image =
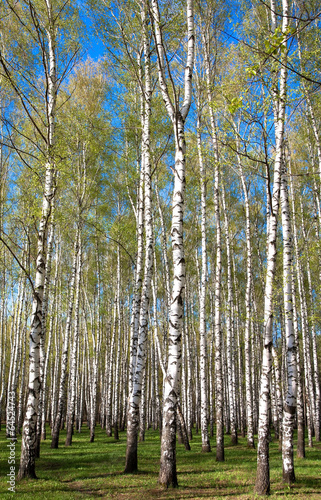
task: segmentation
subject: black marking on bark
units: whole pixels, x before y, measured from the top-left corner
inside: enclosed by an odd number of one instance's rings
[[[284,406],[283,407],[285,412],[290,414],[293,415],[294,415],[296,411],[296,407],[294,406],[290,406],[285,403],[284,402]]]

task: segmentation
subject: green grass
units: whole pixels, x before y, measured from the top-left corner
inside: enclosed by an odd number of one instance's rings
[[[95,443],[89,443],[89,432],[84,426],[82,433],[74,433],[72,448],[64,448],[65,432],[61,432],[60,446],[59,450],[50,450],[50,438],[41,444],[41,458],[37,460],[37,470],[38,480],[24,480],[16,483],[16,492],[19,498],[38,500],[107,498],[144,500],[149,498],[166,499],[255,499],[254,488],[256,469],[256,450],[246,449],[246,440],[241,438],[237,446],[231,446],[229,436],[225,436],[225,463],[216,463],[214,443],[212,453],[202,454],[200,435],[195,435],[191,443],[191,451],[186,451],[182,445],[177,445],[177,464],[179,489],[164,490],[157,484],[160,454],[160,441],[158,432],[148,430],[145,443],[139,443],[139,473],[132,475],[123,474],[125,460],[126,440],[126,433],[120,433],[120,440],[116,442],[97,426]],[[297,482],[291,490],[282,483],[282,463],[277,441],[270,445],[271,485],[271,499],[321,499],[321,443],[306,451],[306,459],[295,459],[295,467]],[[4,426],[0,436],[0,499],[8,498],[13,494],[7,491],[6,476],[9,469]],[[19,437],[16,449],[16,473],[18,470],[21,442]]]

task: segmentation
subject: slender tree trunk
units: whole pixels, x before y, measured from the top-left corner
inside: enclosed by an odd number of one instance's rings
[[[50,321],[51,327],[49,331],[49,336],[47,348],[47,353],[45,353],[45,347],[44,343],[47,330],[47,320],[51,273],[51,266],[54,237],[54,206],[52,206],[51,213],[51,221],[49,229],[48,246],[47,250],[45,278],[43,298],[42,309],[42,338],[40,348],[40,369],[42,382],[39,403],[37,423],[37,446],[36,455],[38,459],[40,455],[40,441],[46,437],[45,432],[45,422],[46,400],[46,385],[47,369],[50,353],[52,333],[52,325],[53,317]]]
[[[304,374],[305,396],[307,411],[307,420],[308,428],[309,446],[312,446],[312,421],[311,421],[313,410],[315,403],[314,398],[312,372],[311,368],[310,347],[307,317],[306,295],[304,286],[302,269],[299,251],[298,233],[297,229],[295,208],[294,201],[294,190],[290,160],[289,163],[289,172],[292,208],[292,214],[293,234],[296,265],[296,270],[300,305],[303,354]],[[302,454],[305,455],[304,436],[303,430],[301,425],[300,440],[300,449],[302,450]],[[296,355],[300,356],[299,348]],[[298,406],[298,417],[300,409]]]
[[[288,197],[288,191],[285,173],[285,164],[281,182],[281,202],[282,218],[283,240],[283,280],[284,300],[285,322],[286,357],[287,379],[287,387],[285,399],[283,407],[283,440],[282,447],[283,469],[283,481],[289,484],[295,482],[295,477],[293,455],[293,436],[294,424],[297,402],[297,370],[296,347],[295,335],[293,327],[292,280],[292,256],[293,252],[292,245],[292,233],[290,223],[290,211]]]
[[[75,307],[74,330],[73,340],[71,354],[71,370],[69,375],[70,381],[70,385],[68,399],[68,410],[66,420],[67,425],[66,434],[65,446],[70,446],[72,443],[72,438],[74,427],[75,413],[77,381],[78,361],[79,334],[80,308],[80,285],[82,269],[82,254],[81,231],[79,227],[78,235],[79,241],[78,243],[79,247],[77,263],[75,298]]]
[[[214,206],[216,226],[216,258],[215,281],[214,303],[215,313],[215,376],[216,386],[215,390],[216,404],[216,461],[224,461],[224,411],[223,406],[224,402],[223,391],[222,358],[222,342],[221,319],[221,242],[220,209],[219,194],[220,180],[219,161],[217,135],[213,108],[209,107],[211,129],[214,157],[215,162],[214,169]],[[208,33],[202,33],[205,55],[206,82],[208,102],[212,102],[211,81],[210,54],[210,42]]]
[[[305,458],[305,432],[304,409],[303,392],[302,383],[301,368],[300,355],[299,338],[298,331],[297,310],[296,303],[295,282],[293,268],[292,270],[292,293],[293,315],[293,324],[295,339],[296,349],[295,347],[296,353],[297,377],[297,454],[298,458]]]
[[[254,448],[254,434],[253,411],[252,389],[251,378],[251,357],[250,340],[251,310],[251,297],[252,275],[252,254],[251,241],[250,218],[249,203],[247,187],[246,185],[240,156],[238,154],[238,162],[241,178],[242,187],[245,201],[246,227],[246,236],[247,258],[246,286],[245,303],[246,312],[245,325],[245,373],[246,395],[247,432],[247,446],[250,448]]]
[[[272,363],[272,344],[273,302],[273,287],[276,265],[276,254],[277,224],[279,208],[283,145],[286,96],[287,68],[286,70],[287,53],[288,1],[282,0],[283,15],[282,24],[283,39],[281,45],[281,56],[283,64],[280,70],[279,88],[275,77],[273,90],[275,117],[275,136],[276,142],[274,168],[274,177],[272,201],[270,208],[270,220],[267,237],[267,261],[264,312],[264,341],[262,361],[261,386],[260,390],[258,444],[256,484],[255,488],[257,493],[263,495],[269,494],[270,490],[269,445],[269,438],[270,430],[269,426],[270,408],[270,387]],[[275,12],[273,1],[271,0],[271,11]],[[272,32],[274,32],[274,22],[272,18]]]
[[[120,295],[121,285],[121,272],[120,249],[118,245],[117,250],[117,282],[116,287],[117,291],[116,296],[116,323],[115,327],[117,334],[116,338],[117,340],[117,345],[116,360],[115,367],[111,367],[114,371],[114,386],[113,388],[114,394],[113,415],[112,420],[114,431],[114,438],[117,442],[119,439],[119,402],[120,390],[119,386],[120,374],[120,358],[122,338],[121,308],[121,299]]]
[[[184,127],[191,103],[191,85],[194,62],[194,23],[193,4],[192,0],[187,0],[187,34],[188,38],[187,49],[187,60],[185,68],[184,91],[184,100],[181,109],[179,108],[175,89],[175,105],[173,105],[167,86],[165,71],[165,50],[158,4],[157,0],[152,0],[151,4],[153,17],[159,79],[159,83],[165,105],[173,125],[175,140],[175,157],[174,184],[172,208],[172,226],[171,230],[173,259],[173,272],[174,278],[171,297],[169,320],[168,369],[164,383],[163,424],[161,447],[161,457],[159,483],[165,486],[177,487],[176,458],[176,411],[179,388],[179,382],[181,363],[181,346],[183,306],[183,298],[185,286],[185,265],[183,235],[183,224],[185,181],[185,160],[186,148]]]
[[[147,334],[151,287],[153,263],[153,243],[154,239],[153,234],[152,209],[151,196],[151,180],[150,143],[150,124],[151,102],[150,58],[150,52],[148,40],[146,9],[145,1],[142,7],[143,43],[145,62],[145,70],[144,105],[142,147],[142,170],[144,174],[144,179],[145,195],[144,200],[145,212],[144,216],[145,220],[146,246],[145,255],[144,278],[142,289],[138,342],[138,353],[136,357],[132,390],[129,395],[127,419],[127,442],[125,472],[129,473],[137,470],[137,445],[139,414],[139,407],[143,388],[147,348]]]
[[[236,445],[238,441],[237,434],[237,424],[236,419],[235,398],[234,400],[235,392],[234,363],[234,332],[232,315],[233,313],[233,299],[232,276],[231,251],[229,227],[225,198],[225,189],[222,185],[222,199],[224,218],[226,238],[227,266],[227,285],[228,291],[226,317],[226,329],[227,333],[226,342],[227,372],[227,376],[229,399],[229,408],[231,432],[231,441],[233,445]]]
[[[44,192],[42,204],[42,214],[39,226],[37,247],[36,270],[31,326],[29,356],[29,376],[27,409],[23,426],[20,464],[18,479],[26,477],[36,478],[35,463],[37,440],[36,431],[39,397],[41,389],[40,358],[40,349],[42,340],[42,307],[46,262],[46,256],[45,251],[47,240],[48,224],[54,196],[54,180],[55,172],[52,151],[55,135],[55,113],[57,96],[56,73],[56,33],[55,21],[53,17],[51,0],[46,0],[48,23],[46,33],[48,44],[48,68],[45,62],[45,72],[47,80],[47,91],[48,99],[46,103],[48,126],[48,156],[45,170],[46,174]]]
[[[66,399],[66,388],[67,376],[68,358],[69,344],[72,320],[72,316],[74,307],[75,282],[79,249],[79,228],[77,225],[77,232],[75,237],[74,248],[73,262],[69,288],[70,292],[69,296],[68,309],[66,323],[64,340],[62,349],[61,362],[61,368],[59,388],[59,392],[56,417],[53,423],[52,437],[51,448],[58,448],[59,440],[59,435],[62,422]]]
[[[114,383],[113,372],[114,359],[114,355],[116,328],[116,302],[115,300],[114,309],[112,330],[112,334],[110,346],[110,353],[108,371],[108,377],[106,405],[106,433],[108,437],[112,437],[112,391]]]
[[[320,442],[320,388],[319,379],[318,360],[316,343],[315,318],[314,298],[313,297],[311,273],[310,263],[308,257],[306,264],[306,268],[308,280],[308,287],[310,307],[310,314],[309,329],[311,332],[312,350],[313,368],[312,372],[314,385],[314,396],[315,401],[313,415],[313,422],[314,426],[315,438],[316,442]],[[304,211],[302,201],[300,197],[301,219],[302,234],[306,246],[308,240],[307,235],[305,228],[304,221]],[[313,386],[310,386],[312,391],[313,390]]]
[[[219,194],[219,187],[220,181],[218,159],[216,157],[215,166],[214,204],[216,227],[216,258],[215,281],[215,292],[214,296],[215,318],[215,374],[216,386],[215,390],[216,402],[216,461],[224,461],[224,412],[223,405],[224,401],[223,390],[222,351],[221,310],[220,312],[221,300],[221,238],[220,217]]]
[[[8,380],[7,409],[6,407],[6,432],[8,438],[16,438],[17,424],[17,391],[20,371],[21,363],[22,337],[22,327],[23,309],[25,297],[25,289],[26,281],[24,276],[22,275],[19,280],[17,300],[17,304],[12,325],[13,345],[11,353],[10,366],[10,372]]]
[[[202,248],[202,263],[200,285],[200,310],[199,314],[200,320],[200,380],[201,402],[201,423],[202,445],[202,452],[210,452],[211,449],[208,432],[208,412],[207,389],[207,346],[206,323],[205,309],[206,297],[207,261],[206,234],[206,188],[205,171],[201,146],[200,115],[200,109],[198,110],[197,129],[197,143],[199,163],[200,172],[201,202],[201,226]]]
[[[278,355],[273,345],[272,348],[272,355],[275,383],[275,400],[277,416],[278,426],[279,451],[283,450],[282,449],[282,425],[283,403],[282,391],[281,374],[280,365]]]

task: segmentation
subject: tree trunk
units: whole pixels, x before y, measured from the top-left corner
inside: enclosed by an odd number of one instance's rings
[[[273,84],[273,93],[275,116],[275,140],[276,138],[274,169],[274,177],[272,201],[270,208],[270,218],[267,236],[267,261],[264,308],[264,341],[262,361],[261,386],[260,390],[258,444],[256,487],[256,493],[263,495],[269,494],[270,490],[269,445],[270,430],[269,426],[270,408],[270,387],[272,363],[272,333],[273,311],[273,288],[276,265],[276,257],[277,221],[279,209],[282,157],[284,134],[284,123],[285,115],[287,71],[286,67],[287,55],[288,4],[287,0],[282,0],[283,13],[282,24],[282,31],[283,35],[281,56],[283,64],[280,70],[279,88],[275,76]],[[272,31],[274,32],[275,26],[273,16],[275,11],[274,0],[271,0],[272,20]]]
[[[70,446],[72,443],[72,438],[74,427],[75,414],[76,396],[76,392],[77,386],[76,386],[78,366],[79,331],[80,311],[80,285],[82,269],[82,254],[81,231],[80,227],[78,233],[79,234],[78,238],[79,240],[78,244],[79,246],[77,268],[76,276],[75,305],[74,331],[71,355],[71,368],[69,376],[70,385],[69,388],[66,423],[66,435],[65,446]]]
[[[201,423],[202,445],[202,452],[210,452],[211,450],[210,442],[208,432],[208,412],[207,389],[207,346],[206,323],[205,309],[206,295],[207,265],[206,230],[206,186],[205,171],[201,146],[200,115],[200,103],[198,103],[197,134],[197,143],[199,163],[200,173],[201,201],[201,227],[202,249],[202,261],[200,285],[200,295],[199,304],[200,309],[199,313],[200,323],[200,380],[201,402]]]
[[[234,345],[234,332],[232,315],[233,313],[233,290],[232,286],[231,251],[228,217],[226,208],[225,197],[225,189],[222,185],[222,200],[224,217],[224,221],[226,237],[227,267],[227,284],[228,292],[226,314],[226,346],[227,368],[227,377],[229,400],[229,409],[231,433],[231,441],[233,445],[236,445],[238,441],[237,432],[237,427],[235,405],[235,394]]]
[[[127,425],[127,443],[125,472],[129,473],[137,470],[137,447],[139,412],[139,407],[142,395],[147,351],[147,334],[150,300],[152,276],[154,254],[153,251],[153,243],[154,239],[153,234],[151,187],[150,137],[151,90],[150,69],[150,54],[147,29],[146,3],[144,3],[141,11],[143,30],[143,44],[145,60],[145,79],[144,94],[142,97],[144,103],[142,146],[142,169],[144,180],[145,193],[144,202],[145,209],[144,218],[144,222],[146,237],[144,277],[142,289],[138,341],[138,352],[133,370],[134,377],[133,379],[132,390],[129,394],[128,404]],[[140,419],[143,421],[143,414]]]
[[[59,444],[59,435],[65,406],[66,396],[67,369],[68,363],[68,357],[70,333],[71,332],[72,316],[74,306],[75,282],[79,249],[79,227],[77,227],[77,232],[75,237],[74,248],[73,262],[70,281],[69,290],[70,290],[66,323],[64,340],[61,357],[61,368],[59,388],[59,392],[56,417],[53,423],[52,437],[51,448],[57,449]]]
[[[187,29],[188,33],[187,54],[187,60],[185,68],[184,91],[183,106],[179,110],[177,98],[173,106],[167,86],[165,71],[165,48],[163,42],[163,35],[160,20],[158,1],[152,0],[151,5],[154,24],[154,33],[157,52],[157,59],[160,89],[169,115],[172,122],[175,139],[175,157],[174,184],[172,208],[172,226],[171,230],[173,259],[173,272],[174,278],[171,297],[169,320],[168,369],[164,383],[163,424],[161,446],[161,457],[159,483],[165,486],[177,487],[176,458],[176,410],[179,387],[179,382],[181,362],[181,340],[183,323],[182,319],[183,313],[183,298],[185,286],[185,265],[183,235],[183,224],[185,181],[185,159],[186,149],[184,125],[191,105],[191,85],[194,62],[194,23],[193,4],[192,0],[187,0]]]
[[[287,379],[287,387],[285,399],[283,407],[283,438],[282,447],[283,469],[283,481],[291,485],[295,481],[295,477],[293,455],[293,438],[294,422],[297,403],[297,371],[296,346],[295,335],[293,327],[292,280],[292,233],[290,223],[290,213],[288,197],[288,191],[285,174],[285,164],[281,182],[281,202],[282,218],[283,240],[283,280],[284,300],[285,322],[286,357]]]

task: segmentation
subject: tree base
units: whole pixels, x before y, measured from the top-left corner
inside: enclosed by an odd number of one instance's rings
[[[20,466],[17,477],[18,482],[19,481],[25,478],[34,479],[38,479],[35,472],[35,467],[25,467],[21,468],[21,466]]]
[[[168,473],[168,471],[164,471],[160,470],[159,478],[158,483],[165,488],[177,488],[178,486],[177,476],[176,471],[171,473]]]
[[[211,447],[209,443],[208,444],[202,445],[202,453],[206,453],[211,452]]]
[[[59,441],[59,437],[53,437],[51,443],[51,449],[58,449]]]
[[[290,471],[291,472],[285,473],[283,470],[283,483],[288,484],[290,487],[294,482],[295,484],[295,475],[294,470]]]
[[[300,423],[298,424],[297,443],[297,457],[300,458],[305,458],[305,431],[304,424]]]
[[[126,459],[124,474],[129,474],[136,473],[138,470],[137,448],[137,446],[136,445],[136,450],[128,447],[128,445],[127,444]]]
[[[238,444],[238,437],[236,433],[232,433],[231,438],[231,443],[233,446]]]
[[[257,468],[257,473],[255,487],[255,491],[258,495],[263,496],[265,496],[270,494],[270,483],[269,468],[268,464],[267,467],[263,464],[258,463]]]
[[[72,430],[68,428],[67,430],[67,434],[65,442],[65,446],[71,446],[72,442]]]

